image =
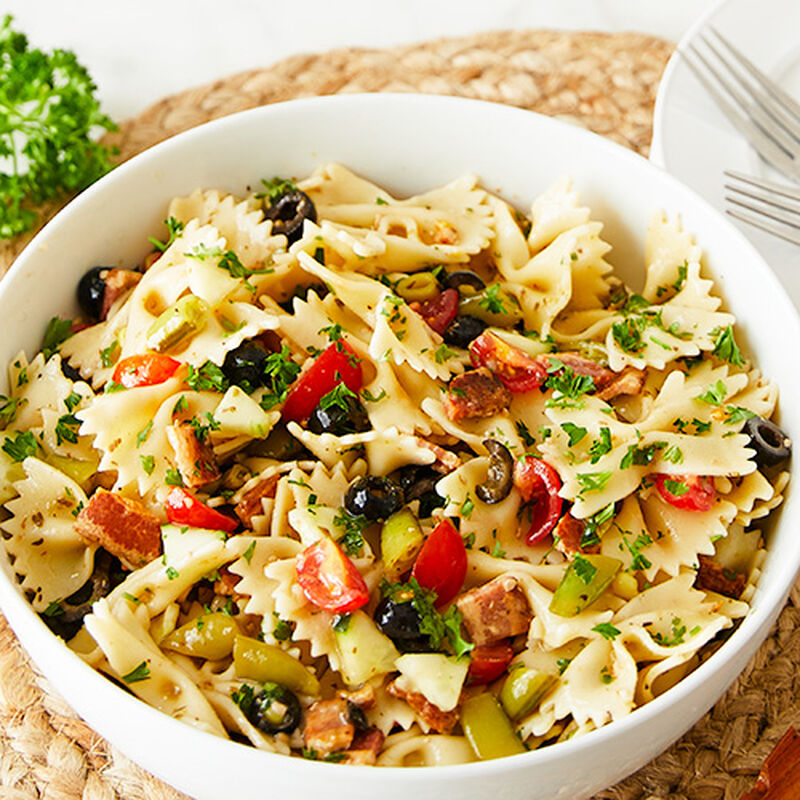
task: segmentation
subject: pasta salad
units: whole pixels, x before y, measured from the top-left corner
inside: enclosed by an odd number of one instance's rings
[[[9,366],[10,397],[2,397],[2,525],[6,550],[22,589],[44,621],[86,662],[159,710],[200,729],[276,753],[350,764],[439,765],[512,755],[581,735],[629,714],[676,683],[718,647],[747,611],[765,552],[760,524],[783,499],[791,441],[772,421],[778,394],[736,344],[735,321],[702,273],[700,250],[677,220],[654,214],[647,233],[643,289],[635,293],[615,277],[601,229],[566,178],[550,188],[523,215],[469,176],[403,200],[336,163],[299,182],[275,178],[246,199],[205,189],[170,202],[165,235],[136,269],[94,266],[79,281],[80,318],[51,320],[37,356],[18,355]]]

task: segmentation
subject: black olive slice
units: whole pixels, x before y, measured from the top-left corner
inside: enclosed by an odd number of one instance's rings
[[[362,515],[370,520],[386,519],[401,508],[404,502],[403,493],[399,486],[387,477],[367,476],[355,480],[350,486],[345,494],[344,505],[347,512],[352,516]]]
[[[257,388],[265,384],[265,369],[267,364],[268,354],[265,348],[257,341],[246,341],[227,353],[221,368],[223,373],[230,383],[238,386],[248,393],[252,393]]]
[[[114,268],[105,266],[95,266],[88,270],[80,279],[77,290],[78,303],[86,316],[95,321],[99,321],[102,315],[103,304],[106,288],[106,279],[109,271]]]
[[[465,348],[486,329],[487,323],[472,315],[463,315],[455,317],[444,331],[443,336],[445,343],[458,347]]]
[[[273,220],[272,233],[286,235],[290,245],[302,236],[303,224],[306,219],[316,223],[317,217],[316,209],[312,200],[303,192],[299,190],[292,190],[280,196],[264,209],[265,218]]]
[[[365,408],[357,398],[346,396],[344,400],[345,408],[337,404],[332,404],[325,407],[318,405],[311,414],[307,424],[307,429],[316,434],[329,433],[339,436],[369,430],[371,426]]]
[[[487,439],[482,442],[489,453],[490,459],[487,480],[476,486],[475,490],[478,498],[487,504],[495,504],[504,500],[509,494],[513,485],[513,474],[514,460],[509,450],[501,443],[493,439]]]
[[[296,729],[302,720],[302,709],[297,696],[290,690],[273,682],[264,682],[262,690],[255,695],[246,713],[253,725],[263,732],[273,735],[281,732],[290,733]]]
[[[431,650],[428,636],[420,631],[421,620],[418,611],[411,600],[400,601],[386,597],[377,604],[373,617],[376,623],[383,633],[389,638],[402,650],[406,652],[422,652]]]
[[[471,270],[457,270],[452,272],[441,275],[440,281],[445,288],[453,288],[457,289],[462,286],[469,286],[477,291],[483,291],[487,286],[481,277]]]
[[[772,421],[759,417],[751,417],[745,424],[743,430],[750,438],[750,443],[755,451],[755,461],[760,466],[773,466],[789,458],[792,451],[792,443],[790,438]]]

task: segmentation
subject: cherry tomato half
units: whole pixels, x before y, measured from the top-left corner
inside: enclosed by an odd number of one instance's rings
[[[118,362],[113,373],[112,380],[126,388],[131,388],[154,385],[162,383],[172,377],[180,366],[180,362],[168,356],[155,353],[148,353],[144,354],[133,355]]]
[[[469,684],[484,684],[489,683],[497,678],[505,672],[514,655],[511,645],[504,641],[492,644],[476,646],[470,653],[470,662],[468,674]]]
[[[530,357],[520,350],[510,345],[492,333],[486,331],[470,342],[469,349],[473,364],[477,367],[484,366],[491,370],[507,389],[514,393],[531,391],[540,387],[547,378],[547,369],[542,363]]]
[[[336,613],[348,613],[365,605],[369,599],[369,590],[357,568],[333,540],[324,537],[317,542],[309,546],[297,556],[296,567],[298,582],[306,598],[317,607]]]
[[[553,529],[561,516],[563,500],[558,493],[562,484],[557,471],[545,461],[532,455],[527,455],[515,461],[514,470],[514,485],[518,490],[526,503],[530,503],[528,511],[530,515],[531,523],[526,539],[527,544],[532,545],[544,539]]]
[[[656,487],[662,499],[679,509],[693,511],[707,511],[711,509],[716,499],[716,491],[712,477],[692,475],[676,475],[658,474],[655,476],[656,482]]]
[[[319,355],[310,368],[299,377],[288,391],[282,410],[283,419],[287,421],[304,421],[310,416],[324,395],[328,394],[337,385],[342,381],[352,392],[359,393],[363,384],[363,377],[359,358],[346,342],[340,340],[333,343]]]
[[[467,566],[467,558],[465,546],[461,536],[449,519],[443,519],[433,530],[424,543],[416,559],[411,574],[422,587],[435,591],[437,596],[435,607],[441,608],[450,602],[459,592],[466,576]]]
[[[459,300],[459,294],[457,289],[446,289],[437,296],[421,303],[412,303],[411,308],[417,312],[433,330],[441,335],[457,315]]]
[[[211,530],[221,530],[231,534],[236,528],[238,523],[229,517],[203,503],[196,498],[183,488],[176,487],[171,490],[166,499],[166,511],[169,522],[178,525],[184,525]]]

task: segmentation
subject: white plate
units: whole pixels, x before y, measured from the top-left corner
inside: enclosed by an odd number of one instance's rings
[[[724,212],[723,170],[733,169],[778,181],[791,182],[762,161],[728,121],[691,71],[680,53],[693,39],[711,25],[766,73],[796,97],[800,98],[800,2],[796,0],[721,0],[691,28],[681,41],[664,74],[656,102],[651,159],[698,192],[716,208]],[[780,278],[796,305],[800,308],[800,247],[771,236],[738,220],[734,222],[757,248]]]

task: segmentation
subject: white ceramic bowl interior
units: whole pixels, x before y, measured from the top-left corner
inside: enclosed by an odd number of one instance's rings
[[[23,347],[31,357],[37,350],[48,318],[72,314],[78,277],[91,265],[134,265],[148,252],[147,236],[159,233],[169,199],[203,186],[243,193],[265,176],[304,176],[321,163],[337,160],[401,195],[432,188],[468,171],[477,173],[486,186],[522,208],[561,175],[570,174],[614,248],[609,258],[623,277],[639,288],[643,278],[643,240],[650,212],[661,209],[680,217],[706,254],[706,263],[764,373],[779,384],[782,398],[781,423],[789,433],[800,431],[800,374],[795,366],[800,327],[796,312],[773,275],[746,239],[703,200],[640,156],[570,125],[509,107],[450,98],[408,95],[361,95],[302,100],[249,111],[191,130],[142,154],[97,183],[62,211],[23,253],[0,286],[0,315],[6,332],[0,343],[0,361],[6,363]],[[327,800],[425,800],[450,795],[466,800],[517,798],[580,800],[624,777],[653,758],[694,723],[716,701],[760,645],[783,604],[800,565],[800,498],[791,491],[771,536],[770,551],[750,613],[723,648],[670,691],[623,720],[574,740],[508,759],[433,769],[347,767],[268,754],[194,730],[146,706],[86,666],[46,629],[18,591],[5,558],[0,583],[0,605],[23,644],[50,681],[87,722],[131,758],[180,789],[201,800],[307,797],[323,792]]]

